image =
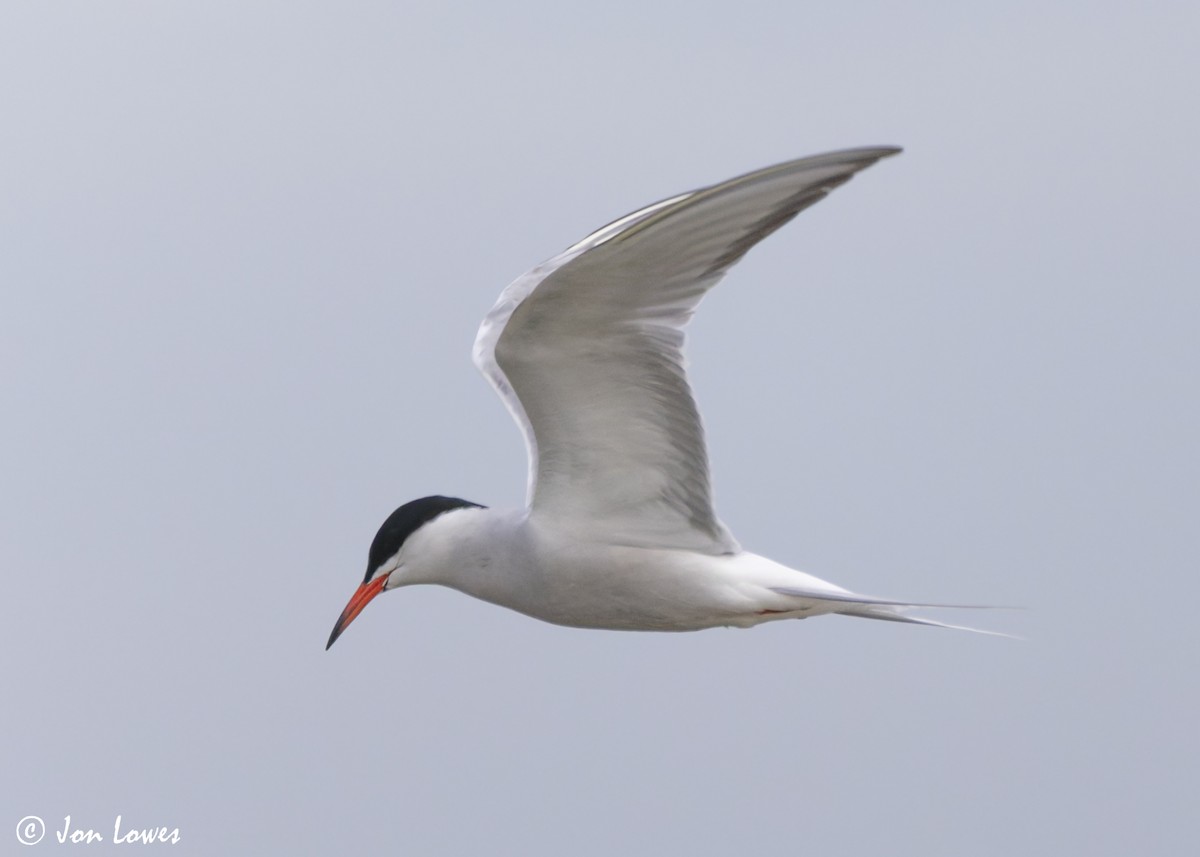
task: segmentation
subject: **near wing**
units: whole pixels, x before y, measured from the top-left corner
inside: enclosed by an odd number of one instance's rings
[[[702,425],[684,372],[683,330],[702,297],[753,246],[856,173],[900,149],[883,147],[840,151],[788,162],[651,205],[610,224],[508,285],[480,327],[474,350],[475,363],[494,385],[524,432],[530,457],[530,515],[579,537],[639,546],[687,549],[713,554],[736,552],[739,546],[714,513]]]

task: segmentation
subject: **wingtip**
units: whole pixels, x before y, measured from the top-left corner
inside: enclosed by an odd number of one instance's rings
[[[858,155],[871,163],[890,157],[897,155],[903,152],[903,147],[894,145],[878,145],[845,150],[844,154],[851,155]]]

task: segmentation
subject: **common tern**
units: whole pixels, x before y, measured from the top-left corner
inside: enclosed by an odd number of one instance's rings
[[[683,631],[831,614],[958,628],[907,612],[925,605],[864,596],[742,549],[714,511],[703,429],[685,373],[684,330],[702,298],[752,247],[857,173],[901,149],[877,146],[832,152],[780,164],[649,205],[603,227],[510,283],[481,324],[474,344],[474,362],[495,388],[524,434],[529,458],[527,508],[505,512],[453,497],[430,496],[402,505],[386,519],[371,544],[365,578],[332,628],[327,649],[379,592],[416,584],[439,584],[554,624],[596,629]]]

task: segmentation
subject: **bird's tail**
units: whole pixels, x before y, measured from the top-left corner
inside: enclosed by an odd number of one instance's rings
[[[771,587],[775,592],[819,603],[827,608],[827,612],[840,615],[937,627],[1016,639],[1013,635],[964,625],[952,624],[918,616],[909,615],[908,611],[918,609],[998,609],[990,605],[973,605],[905,602],[859,595],[851,592],[839,593],[788,587]]]

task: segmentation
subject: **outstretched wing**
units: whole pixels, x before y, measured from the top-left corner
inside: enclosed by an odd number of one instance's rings
[[[714,512],[703,430],[685,373],[683,330],[704,294],[752,247],[856,173],[900,149],[883,147],[840,151],[784,163],[648,206],[603,228],[509,284],[482,323],[475,343],[474,360],[498,391],[525,434],[530,460],[530,516],[581,537],[638,546],[679,548],[714,554],[736,552],[738,545]]]

